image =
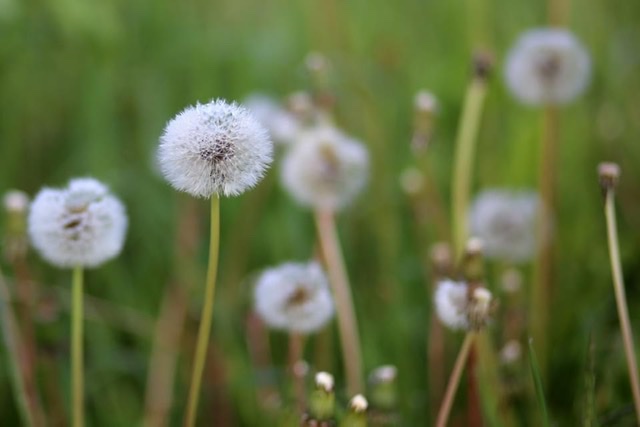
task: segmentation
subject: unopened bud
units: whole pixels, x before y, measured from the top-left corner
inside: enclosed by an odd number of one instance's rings
[[[480,51],[475,53],[473,59],[473,74],[475,78],[482,80],[486,80],[489,76],[492,71],[494,62],[495,62],[493,56],[490,52],[486,51]]]
[[[599,181],[603,191],[606,191],[615,188],[618,182],[620,175],[620,168],[618,164],[610,162],[603,162],[598,165],[598,169]]]

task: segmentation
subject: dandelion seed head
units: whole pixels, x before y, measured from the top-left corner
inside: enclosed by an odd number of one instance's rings
[[[302,126],[299,120],[291,113],[280,106],[277,102],[265,95],[255,94],[250,96],[244,101],[244,105],[254,116],[268,131],[274,142],[283,144],[287,144],[292,142],[300,131]]]
[[[168,122],[161,137],[158,152],[158,160],[164,176],[175,189],[186,192],[196,197],[208,198],[215,194],[230,196],[238,195],[257,184],[263,177],[271,162],[273,147],[267,131],[246,109],[236,104],[217,99],[205,104],[198,104],[187,108]]]
[[[124,207],[120,201],[109,193],[106,186],[93,178],[78,178],[70,181],[66,189],[43,188],[32,202],[28,220],[29,235],[33,245],[45,260],[58,267],[95,267],[118,255],[122,249],[128,222]]]
[[[536,194],[532,192],[517,192],[502,190],[488,190],[479,194],[474,200],[469,213],[469,226],[471,234],[482,240],[483,246],[483,253],[488,258],[494,258],[516,263],[528,261],[533,257],[536,248],[535,225],[538,206],[538,199]]]
[[[438,283],[434,297],[436,312],[440,320],[444,325],[453,330],[463,330],[468,328],[469,324],[467,314],[468,292],[468,287],[466,283],[460,282],[456,282],[452,280],[443,280]]]
[[[21,191],[17,190],[10,190],[5,193],[3,199],[3,203],[6,211],[10,213],[21,213],[26,212],[29,205],[29,198],[27,194]]]
[[[273,328],[306,334],[318,331],[334,316],[334,306],[327,279],[321,267],[316,261],[307,264],[299,263],[286,263],[277,267],[266,270],[260,277],[257,282],[254,295],[255,310],[267,325]]]
[[[281,176],[283,185],[299,203],[309,206],[331,210],[337,210],[347,205],[362,190],[366,183],[368,171],[368,152],[361,143],[346,136],[336,129],[328,125],[324,125],[301,133],[296,143],[290,147],[283,161]]]
[[[533,105],[564,104],[571,101],[584,91],[589,81],[591,64],[588,53],[579,41],[568,30],[546,28],[527,31],[522,35],[510,52],[506,61],[505,75],[507,85],[514,95],[525,104]]]

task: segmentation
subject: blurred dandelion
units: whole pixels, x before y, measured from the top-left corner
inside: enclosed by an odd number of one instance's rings
[[[253,115],[268,131],[273,141],[277,143],[286,144],[293,142],[298,134],[301,130],[302,124],[296,116],[282,107],[274,99],[262,94],[252,94],[244,100],[243,104]]]
[[[469,227],[472,235],[482,240],[484,255],[489,258],[494,258],[515,263],[526,262],[534,256],[536,248],[536,220],[538,205],[537,195],[533,192],[524,191],[520,192],[494,189],[482,192],[474,200],[469,213]]]
[[[533,105],[564,104],[570,102],[583,92],[589,82],[591,65],[589,56],[586,50],[573,34],[566,30],[554,28],[543,28],[527,31],[521,36],[510,52],[506,60],[505,73],[506,84],[517,99],[526,104]]]

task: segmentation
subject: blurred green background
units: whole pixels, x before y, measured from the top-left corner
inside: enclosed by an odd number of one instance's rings
[[[177,283],[190,286],[189,315],[180,344],[172,424],[178,425],[183,413],[205,269],[208,205],[174,192],[154,169],[154,150],[166,121],[187,105],[217,97],[240,101],[255,91],[279,97],[310,86],[303,60],[310,51],[322,52],[332,63],[330,86],[336,97],[336,123],[366,143],[372,156],[371,178],[365,193],[339,219],[341,237],[354,292],[367,370],[386,363],[399,367],[400,426],[427,425],[437,408],[429,403],[428,328],[432,305],[426,252],[435,241],[449,238],[449,230],[424,217],[425,228],[414,220],[409,199],[398,183],[403,169],[420,162],[449,210],[453,142],[468,79],[471,54],[477,47],[492,51],[496,61],[481,126],[473,188],[535,187],[542,112],[519,105],[504,89],[501,67],[506,53],[521,31],[546,24],[545,2],[494,0],[473,1],[301,0],[230,1],[0,0],[0,193],[15,187],[34,195],[42,185],[63,186],[71,177],[91,175],[107,183],[127,206],[131,224],[123,255],[87,276],[86,294],[96,297],[100,307],[86,323],[86,378],[88,426],[131,426],[140,424],[154,325],[165,291]],[[595,167],[602,160],[619,161],[623,172],[617,200],[622,255],[633,329],[640,332],[640,23],[640,3],[632,0],[585,0],[573,2],[568,25],[593,56],[593,77],[587,93],[562,111],[559,151],[556,264],[549,334],[551,349],[546,389],[552,418],[562,426],[579,425],[584,414],[588,337],[595,343],[596,413],[602,419],[629,411],[631,400],[610,277],[601,197]],[[258,189],[223,202],[220,274],[211,351],[201,404],[200,425],[263,425],[269,418],[256,397],[256,387],[283,384],[287,337],[271,333],[274,369],[256,369],[248,355],[245,321],[251,304],[251,279],[263,268],[291,259],[304,260],[313,256],[315,238],[311,212],[296,205],[278,184],[278,160]],[[30,271],[43,294],[38,307],[47,313],[36,315],[41,392],[45,408],[55,408],[52,426],[68,423],[68,313],[66,305],[70,274],[47,266],[36,254],[29,254]],[[435,136],[425,159],[417,160],[410,149],[414,93],[427,88],[440,100]],[[3,346],[0,352],[0,417],[3,426],[20,425]],[[526,390],[512,402],[518,425],[534,425],[535,399]],[[324,336],[334,347],[315,367],[332,369],[342,387],[336,334]],[[452,365],[459,336],[446,332]],[[464,390],[453,411],[464,426]],[[2,262],[9,284],[14,286],[12,266]],[[518,381],[530,383],[524,360]],[[633,418],[621,416],[617,425],[633,425]],[[490,275],[489,285],[498,293],[497,277]],[[306,354],[314,364],[313,339]],[[500,268],[488,263],[489,274]]]

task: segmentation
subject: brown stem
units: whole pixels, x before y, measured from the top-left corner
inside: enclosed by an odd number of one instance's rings
[[[446,389],[445,396],[440,407],[436,423],[436,427],[445,427],[447,423],[455,395],[457,389],[460,381],[461,375],[475,337],[475,333],[471,331],[466,333],[466,335],[458,355]]]
[[[338,238],[333,212],[319,209],[315,214],[318,236],[327,268],[336,306],[338,325],[347,380],[347,391],[350,396],[364,392],[364,387],[362,377],[362,359],[359,336],[351,293],[343,257]]]

